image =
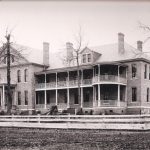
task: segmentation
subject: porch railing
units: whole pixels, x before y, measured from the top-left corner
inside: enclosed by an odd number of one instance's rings
[[[103,106],[108,107],[113,106],[117,106],[118,102],[118,100],[100,100],[100,105]]]
[[[100,75],[100,81],[106,81],[117,82],[118,80],[118,76],[112,75]]]
[[[126,84],[127,83],[127,79],[123,77],[119,77],[118,79],[118,76],[114,75],[103,75],[99,76],[98,75],[94,76],[94,77],[90,79],[86,79],[80,80],[80,84],[81,86],[92,85],[93,83],[106,82],[118,82]],[[54,82],[46,83],[46,88],[56,88],[57,85],[58,89],[60,87],[73,87],[78,86],[78,80],[76,79],[74,80],[70,80],[69,82],[66,80],[62,81],[58,81],[56,86],[56,82]],[[36,84],[36,89],[41,89],[45,88],[45,83],[40,83]]]

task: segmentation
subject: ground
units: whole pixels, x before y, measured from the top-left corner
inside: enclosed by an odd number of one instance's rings
[[[14,128],[0,128],[0,150],[150,150],[150,131],[144,132],[139,131],[141,132],[133,131],[135,132],[128,131],[96,130],[76,130],[48,129],[36,129]]]

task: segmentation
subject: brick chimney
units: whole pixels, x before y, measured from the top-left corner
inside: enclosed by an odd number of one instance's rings
[[[118,33],[118,52],[120,53],[124,53],[125,49],[124,51],[124,34],[122,33]]]
[[[73,44],[69,42],[66,43],[67,56],[67,60],[70,65],[71,60],[72,62],[73,56],[73,52],[74,48],[73,50]]]
[[[47,42],[43,42],[43,63],[44,65],[49,66],[49,43]]]
[[[142,51],[143,47],[142,49],[143,45],[143,42],[141,41],[137,41],[137,49],[140,51]]]

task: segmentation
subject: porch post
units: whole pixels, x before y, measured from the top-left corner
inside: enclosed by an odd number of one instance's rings
[[[70,99],[69,86],[69,70],[68,73],[68,79],[67,83],[68,81],[67,86],[68,84],[67,91],[67,108],[71,107],[70,106]]]
[[[14,105],[18,104],[16,102],[16,90],[14,90]]]
[[[81,87],[81,109],[83,106],[83,87]],[[81,70],[81,85],[83,85],[83,70]]]
[[[81,108],[83,108],[83,87],[81,87]]]
[[[5,85],[3,85],[3,107],[5,110]]]
[[[118,83],[118,101],[117,106],[120,107],[120,85]]]
[[[93,84],[93,106],[93,107],[97,106],[95,104],[95,89],[94,88],[95,88]],[[95,82],[94,79],[94,66],[93,69],[93,83]]]
[[[93,107],[97,106],[95,104],[95,88],[94,90],[95,87],[93,85]]]
[[[2,89],[0,89],[1,102],[1,107],[3,107],[3,98],[2,95],[3,97],[2,93]]]
[[[100,84],[98,84],[98,106],[99,108],[101,104],[100,101]]]
[[[120,82],[120,73],[119,72],[120,66],[118,64],[118,82]]]
[[[44,108],[46,109],[47,102],[47,98],[46,85],[46,72],[45,75],[45,89],[44,93],[45,97],[45,103]]]
[[[100,64],[98,64],[98,82],[100,82]]]
[[[125,86],[125,102],[127,102],[127,86]]]
[[[57,83],[57,71],[56,73],[56,105],[58,105],[58,96]]]

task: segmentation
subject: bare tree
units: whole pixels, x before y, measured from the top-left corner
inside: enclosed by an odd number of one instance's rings
[[[139,28],[147,32],[150,32],[150,26],[148,25],[142,24],[144,23],[139,22]],[[150,41],[150,36],[146,37],[146,38],[143,42],[144,45],[149,39]]]
[[[6,42],[2,43],[2,47],[0,49],[0,57],[1,61],[0,63],[1,63],[5,62],[7,66],[6,69],[7,67],[7,87],[6,89],[7,93],[6,91],[7,95],[7,103],[6,101],[7,107],[7,114],[11,114],[12,104],[12,99],[11,84],[11,59],[15,59],[16,62],[19,62],[19,59],[22,58],[23,58],[21,54],[19,53],[23,50],[19,50],[19,49],[12,52],[11,49],[13,49],[12,44],[14,43],[10,42],[12,35],[10,31],[9,33],[7,29],[6,31],[6,35],[5,36]]]
[[[78,100],[80,103],[81,99],[81,67],[80,69],[81,63],[81,51],[87,47],[87,43],[86,46],[83,46],[84,44],[83,36],[81,26],[80,26],[79,30],[75,36],[74,34],[75,43],[75,47],[73,49],[73,57],[72,55],[68,58],[69,57],[64,57],[63,60],[63,62],[69,66],[70,66],[70,65],[72,61],[74,66],[75,64],[77,68],[77,76],[78,92]]]

